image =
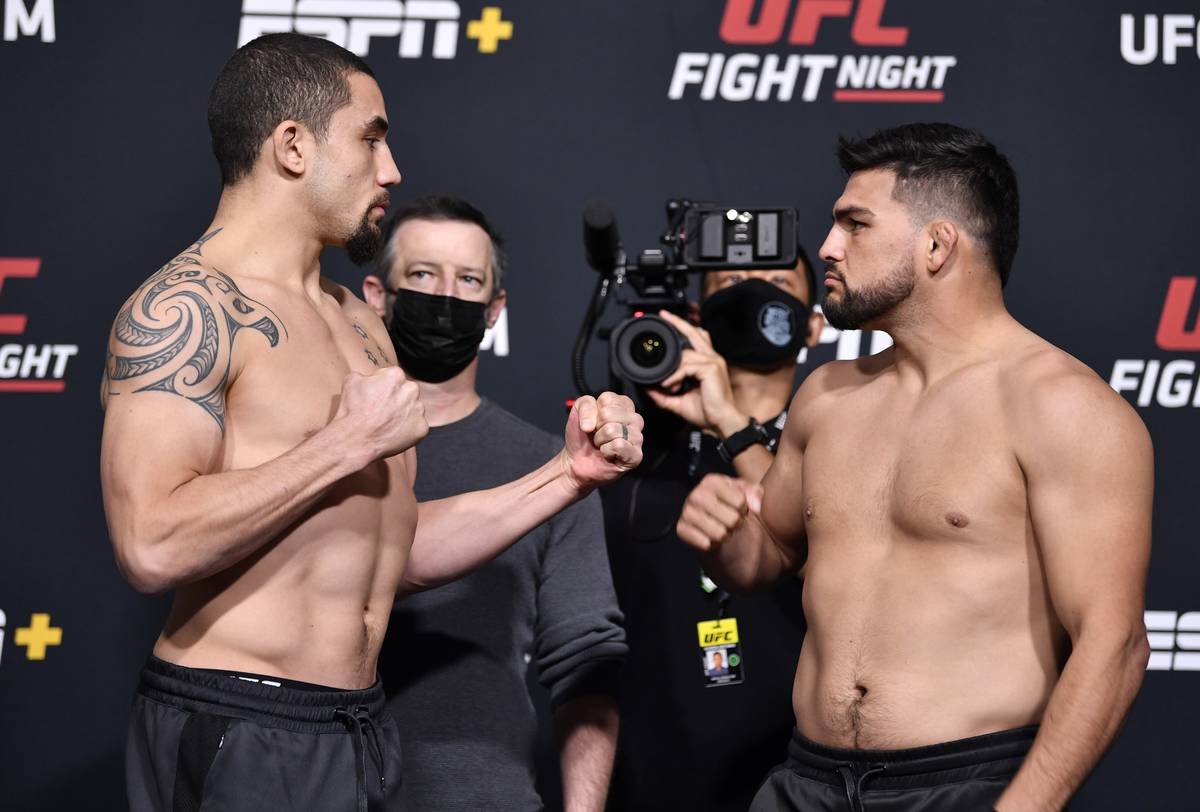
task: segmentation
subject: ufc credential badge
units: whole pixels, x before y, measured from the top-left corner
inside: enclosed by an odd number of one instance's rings
[[[738,684],[744,681],[744,664],[739,641],[737,622],[735,618],[731,617],[697,623],[699,642],[701,650],[701,663],[706,687],[712,687]]]

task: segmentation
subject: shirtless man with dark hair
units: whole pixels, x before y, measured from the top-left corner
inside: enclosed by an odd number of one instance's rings
[[[319,254],[326,245],[343,246],[356,261],[371,257],[382,236],[378,225],[399,174],[384,139],[389,126],[380,90],[362,60],[325,41],[289,34],[263,37],[240,49],[223,69],[210,98],[209,120],[224,185],[215,218],[203,237],[156,273],[122,306],[112,329],[102,397],[106,407],[101,466],[106,514],[118,563],[125,577],[142,592],[176,591],[172,611],[141,677],[125,762],[132,809],[365,809],[397,804],[399,744],[376,673],[378,653],[397,590],[426,588],[456,578],[490,559],[555,513],[640,462],[642,422],[628,399],[609,394],[579,400],[568,418],[564,449],[540,468],[506,486],[418,505],[413,497],[414,446],[428,431],[417,388],[395,364],[383,324],[365,303],[320,275]]]
[[[1134,411],[1086,366],[1019,325],[1005,310],[1002,293],[1017,246],[1018,205],[1015,175],[1005,158],[977,133],[946,125],[910,125],[841,144],[839,158],[849,177],[820,256],[827,262],[824,314],[833,327],[887,330],[896,345],[871,358],[825,364],[809,376],[793,400],[777,456],[761,485],[711,476],[692,492],[678,527],[679,536],[702,552],[706,572],[728,587],[747,588],[776,581],[806,565],[804,599],[808,628],[792,693],[797,727],[785,767],[768,778],[751,809],[858,810],[874,808],[937,810],[1050,810],[1062,808],[1112,741],[1140,685],[1149,653],[1142,613],[1150,544],[1153,465],[1150,437]]]

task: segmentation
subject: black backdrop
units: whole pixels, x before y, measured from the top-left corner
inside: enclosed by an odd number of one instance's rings
[[[1196,535],[1200,448],[1194,190],[1200,188],[1198,6],[1157,0],[973,3],[920,0],[739,0],[560,3],[506,2],[496,8],[513,27],[492,53],[481,51],[484,0],[375,0],[80,3],[67,0],[0,0],[0,385],[0,804],[7,808],[119,808],[123,802],[120,751],[135,674],[164,617],[166,599],[138,597],[117,575],[106,533],[98,485],[99,380],[109,322],[126,294],[207,225],[220,189],[204,120],[207,89],[241,36],[260,30],[318,30],[364,50],[382,85],[393,127],[390,142],[404,176],[396,200],[432,192],[461,193],[487,211],[510,240],[509,312],[482,364],[481,390],[549,431],[559,429],[570,388],[567,351],[594,280],[582,264],[580,213],[586,199],[605,199],[618,212],[627,248],[651,247],[662,226],[662,201],[681,194],[734,204],[797,205],[810,247],[820,245],[841,180],[831,153],[836,136],[914,120],[946,120],[979,128],[1011,156],[1022,184],[1024,237],[1006,299],[1017,318],[1084,361],[1136,403],[1155,440],[1158,478],[1147,616],[1155,658],[1125,731],[1077,799],[1081,809],[1194,809],[1200,646]],[[805,365],[869,350],[881,338],[828,331]],[[357,290],[360,275],[339,252],[327,254],[326,272]],[[38,660],[39,620],[61,633]]]

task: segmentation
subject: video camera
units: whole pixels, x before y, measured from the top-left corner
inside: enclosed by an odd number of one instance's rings
[[[621,244],[613,211],[601,202],[588,203],[583,216],[583,234],[587,263],[601,275],[579,332],[572,356],[574,382],[580,394],[595,394],[585,380],[584,359],[593,336],[610,342],[609,365],[612,389],[632,394],[636,387],[656,385],[671,375],[679,365],[681,353],[688,343],[656,312],[666,310],[687,318],[688,273],[740,269],[749,270],[791,268],[797,263],[797,210],[790,208],[732,208],[674,198],[665,203],[668,226],[660,239],[663,248],[647,249],[630,258]],[[596,328],[611,296],[628,311],[625,318],[611,328]]]

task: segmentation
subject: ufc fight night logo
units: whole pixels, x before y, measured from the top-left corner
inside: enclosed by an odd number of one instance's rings
[[[69,360],[78,354],[78,346],[65,344],[40,344],[2,343],[0,347],[0,393],[11,392],[62,392],[65,388],[65,376]],[[40,269],[40,258],[0,258],[0,295],[7,280],[36,278]],[[7,336],[20,336],[24,334],[28,320],[26,315],[0,312],[0,342]]]
[[[1138,407],[1145,408],[1155,405],[1167,408],[1200,407],[1200,378],[1197,374],[1196,360],[1192,358],[1177,358],[1172,360],[1156,359],[1120,359],[1115,361],[1109,383],[1116,392],[1130,392]],[[1198,277],[1173,277],[1169,284],[1156,335],[1156,344],[1160,350],[1187,353],[1200,353],[1200,328],[1199,319],[1200,299],[1197,295]]]
[[[850,55],[807,53],[683,52],[678,55],[667,96],[674,101],[689,96],[707,101],[719,98],[726,101],[791,101],[799,84],[801,101],[814,102],[830,84],[834,102],[942,102],[948,71],[957,64],[956,56],[889,53]],[[908,43],[909,28],[884,22],[887,0],[727,0],[718,33],[727,45],[779,45],[806,47],[815,45],[825,20],[842,18],[850,21],[850,39],[858,46],[897,49]]]
[[[1140,22],[1134,14],[1122,14],[1120,21],[1120,46],[1122,58],[1131,65],[1144,66],[1160,61],[1165,65],[1176,65],[1181,54],[1190,62],[1192,56],[1200,60],[1200,17],[1189,14],[1144,15]]]
[[[1200,671],[1200,612],[1146,611],[1144,616],[1151,652],[1146,670]]]
[[[434,59],[453,59],[457,53],[460,11],[458,3],[450,0],[308,0],[244,0],[238,39],[238,48],[263,34],[292,32],[321,37],[343,47],[361,57],[368,56],[373,39],[398,38],[398,56],[413,59],[424,57],[427,39],[430,43],[430,52]]]

